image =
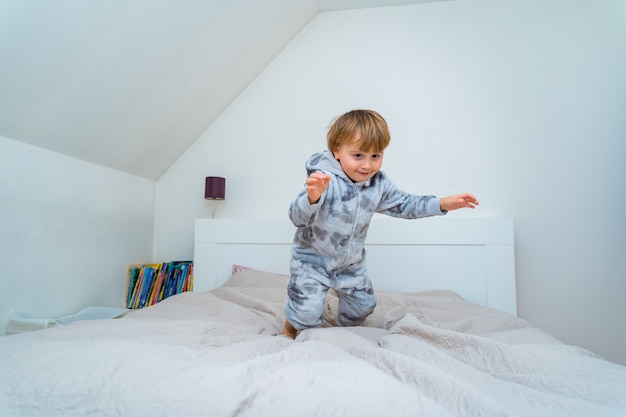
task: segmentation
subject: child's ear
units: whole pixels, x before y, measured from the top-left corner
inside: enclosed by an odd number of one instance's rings
[[[334,150],[333,152],[333,156],[334,156],[336,160],[339,160],[339,154],[337,150]]]

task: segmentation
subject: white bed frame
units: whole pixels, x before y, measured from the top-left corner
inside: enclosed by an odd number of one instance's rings
[[[405,292],[436,289],[445,289],[454,291],[469,301],[516,314],[516,299],[513,222],[510,218],[480,218],[438,217],[416,220],[396,219],[382,216],[372,219],[366,245],[368,270],[375,290]],[[290,250],[295,228],[288,219],[197,219],[195,226],[194,263],[194,291],[206,291],[222,285],[231,275],[233,264],[270,272],[288,274],[289,268]]]

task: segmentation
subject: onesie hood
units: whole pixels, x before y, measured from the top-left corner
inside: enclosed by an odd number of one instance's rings
[[[328,172],[342,178],[350,183],[354,183],[343,170],[339,162],[329,150],[325,150],[314,154],[306,161],[305,166],[308,176],[317,171]],[[371,179],[369,180],[361,184],[368,185]]]

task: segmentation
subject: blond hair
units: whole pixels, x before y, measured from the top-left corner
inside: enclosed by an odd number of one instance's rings
[[[381,152],[390,144],[390,135],[387,123],[383,117],[377,112],[370,110],[353,110],[338,117],[332,122],[327,135],[327,140],[328,148],[331,152],[335,152],[342,145],[348,143],[352,143],[357,135],[360,134],[359,145],[359,149],[364,152]]]

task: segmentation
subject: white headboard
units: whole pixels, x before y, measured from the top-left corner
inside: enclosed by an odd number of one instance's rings
[[[405,292],[435,289],[448,289],[456,292],[469,301],[516,314],[516,300],[513,221],[509,218],[481,218],[437,217],[415,220],[396,219],[387,217],[374,217],[370,226],[366,245],[368,270],[375,290]],[[197,219],[195,226],[194,263],[194,291],[206,291],[221,285],[231,276],[232,266],[235,264],[275,273],[289,274],[290,249],[295,229],[289,219]]]

